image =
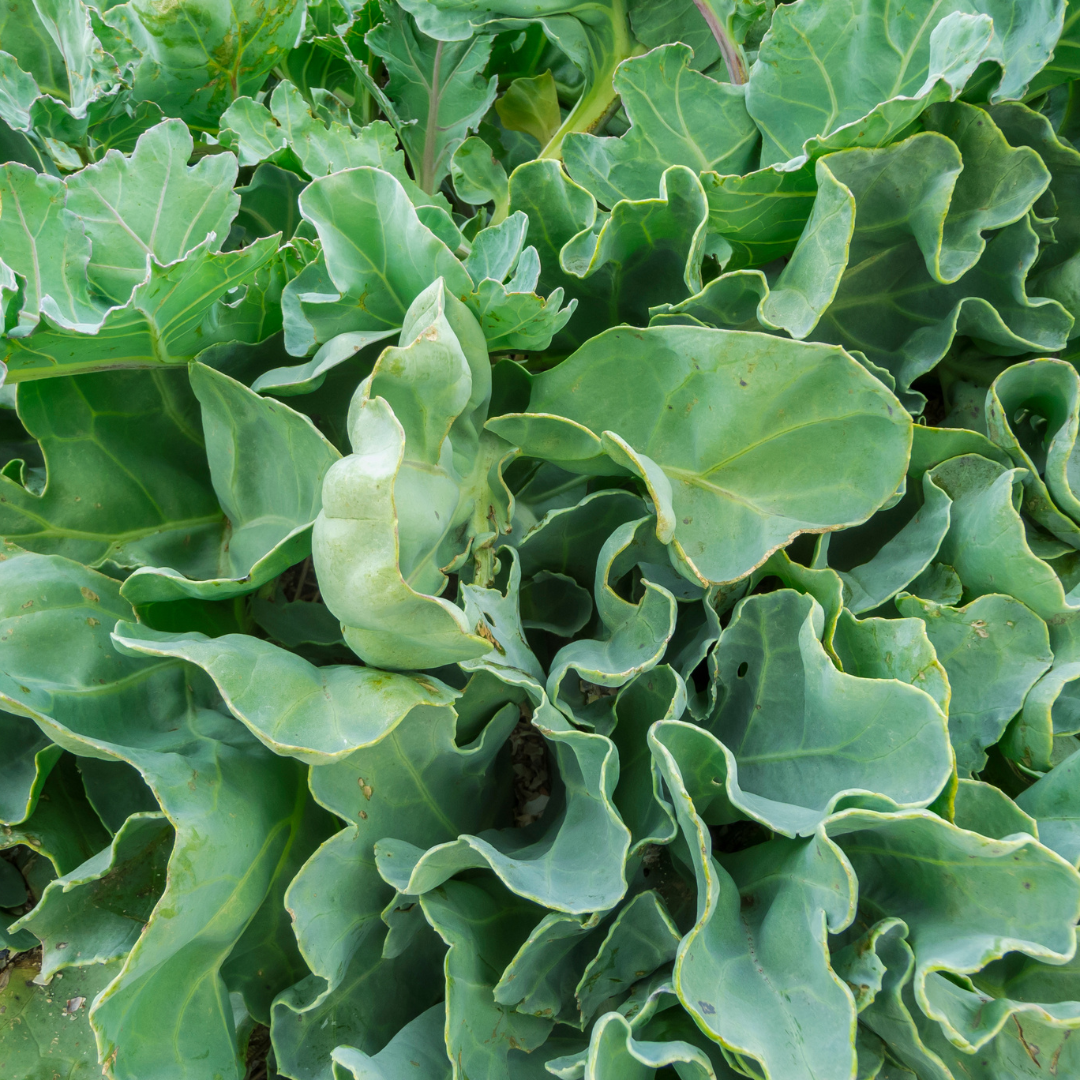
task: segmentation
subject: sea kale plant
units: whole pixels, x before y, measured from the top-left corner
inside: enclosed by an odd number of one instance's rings
[[[0,397],[0,1075],[6,1080],[546,1080],[1076,1080],[1080,1073],[1080,50],[1078,0],[1,0],[0,5],[0,346],[7,373]]]

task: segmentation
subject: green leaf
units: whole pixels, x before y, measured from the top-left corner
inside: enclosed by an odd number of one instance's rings
[[[714,1080],[717,1075],[729,1075],[715,1072],[709,1057],[703,1050],[683,1040],[655,1041],[635,1038],[631,1033],[633,1028],[619,1012],[608,1012],[599,1019],[592,1030],[589,1050],[584,1062],[583,1076],[589,1080],[613,1080],[617,1077],[633,1080],[649,1080],[657,1069],[674,1066],[679,1076],[692,1080]]]
[[[113,148],[124,154],[130,154],[136,147],[138,138],[146,131],[163,121],[165,117],[160,107],[152,102],[140,102],[134,105],[127,93],[121,93],[104,119],[92,124],[90,134],[93,141],[95,157],[99,158]]]
[[[302,356],[316,340],[321,343],[344,331],[379,330],[401,327],[410,304],[440,275],[455,296],[466,296],[473,288],[467,272],[441,240],[421,222],[399,181],[381,170],[361,166],[314,180],[300,195],[301,213],[317,229],[323,248],[325,270],[310,265],[286,287],[282,305],[300,302],[304,318],[314,322],[308,343],[301,345],[285,341],[290,351]],[[340,310],[334,310],[334,331],[325,334],[320,330],[321,307],[340,304]],[[312,296],[316,282],[323,296]]]
[[[720,58],[719,46],[710,28],[696,5],[685,5],[678,2],[654,3],[649,0],[629,0],[629,15],[635,36],[650,50],[674,41],[685,43],[693,50],[693,69],[703,71],[713,66]]]
[[[0,1008],[4,1009],[0,1023],[0,1066],[12,1077],[47,1077],[61,1075],[72,1080],[89,1080],[101,1076],[94,1036],[88,1020],[90,1005],[117,975],[119,964],[97,965],[70,972],[61,985],[43,986],[36,984],[37,970],[33,964],[22,961],[10,969],[7,985],[0,992]]]
[[[659,198],[618,202],[597,230],[584,230],[565,244],[560,254],[561,270],[579,279],[600,275],[595,287],[612,289],[613,315],[624,315],[623,321],[645,322],[651,299],[681,299],[684,292],[697,292],[701,286],[701,263],[704,252],[706,204],[701,184],[689,169],[675,165],[660,177]]]
[[[1055,963],[1073,956],[1075,941],[1074,918],[1080,904],[1080,878],[1072,867],[1031,837],[1023,835],[997,841],[955,827],[927,811],[909,810],[892,816],[865,810],[850,810],[837,815],[824,827],[842,849],[859,881],[859,903],[876,917],[899,917],[909,926],[915,960],[914,995],[925,1015],[938,1021],[951,1040],[972,1052],[972,1045],[956,1026],[964,1021],[952,1006],[947,988],[954,984],[933,974],[940,971],[962,974],[975,971],[1012,950]],[[942,894],[951,897],[948,906],[938,902]]]
[[[949,731],[962,777],[980,772],[986,763],[986,748],[999,742],[1009,721],[1019,712],[1030,689],[1054,662],[1045,623],[1023,604],[1010,596],[986,595],[959,609],[904,595],[896,601],[900,614],[922,618],[939,659],[948,674],[951,693],[949,708]]]
[[[523,248],[528,232],[528,219],[524,213],[518,212],[504,220],[480,230],[473,240],[470,251],[464,262],[465,268],[474,282],[479,283],[487,279],[503,283],[524,261],[531,259]],[[474,137],[462,145],[462,150],[468,149],[470,158],[481,152],[474,144],[482,141]]]
[[[265,105],[245,96],[237,99],[221,115],[219,135],[221,144],[235,151],[241,166],[250,166],[275,158],[289,143],[287,131]],[[321,175],[330,170],[314,170],[314,175]]]
[[[546,811],[543,831],[531,836],[514,828],[475,835],[465,834],[453,841],[424,850],[413,844],[387,838],[376,845],[376,860],[380,874],[402,894],[423,896],[438,888],[457,872],[475,867],[489,867],[509,890],[530,901],[573,915],[612,908],[627,890],[623,867],[631,836],[610,802],[615,784],[616,755],[612,743],[604,736],[576,730],[547,702],[538,707],[532,722],[551,746],[565,790],[560,801]]]
[[[0,53],[0,70],[4,77],[3,87],[0,91],[0,116],[8,126],[16,130],[27,131],[31,126],[30,110],[39,93],[39,88],[33,77],[21,69],[14,57],[6,53]]]
[[[901,919],[884,919],[874,924],[867,936],[867,944],[874,950],[876,975],[880,981],[872,1000],[865,1005],[860,1015],[860,1022],[883,1039],[894,1057],[912,1068],[918,1068],[920,1076],[929,1076],[937,1080],[952,1080],[951,1073],[946,1071],[940,1058],[926,1048],[912,1014],[920,1014],[912,993],[911,978],[915,963],[911,948],[907,941],[908,928]],[[884,1080],[909,1080],[917,1074],[902,1066],[895,1066],[887,1073],[880,1073]]]
[[[522,492],[518,493],[514,531],[508,539],[517,544],[524,580],[543,570],[566,574],[591,592],[594,585],[597,564],[601,550],[614,530],[621,525],[645,516],[647,508],[642,499],[632,492],[618,489],[605,489],[570,501],[570,506],[557,503],[541,515],[541,521],[522,519]],[[541,504],[536,510],[545,510],[545,504]]]
[[[1075,866],[1080,864],[1080,805],[1077,798],[1076,773],[1080,765],[1080,758],[1074,753],[1017,797],[1017,805],[1038,821],[1041,841]]]
[[[874,679],[896,679],[925,691],[936,703],[943,713],[948,713],[951,691],[945,670],[936,657],[934,648],[920,619],[870,618],[858,620],[847,611],[841,611],[837,620],[832,643],[836,656],[845,672],[861,678]]]
[[[437,708],[451,704],[458,694],[434,678],[384,672],[371,668],[335,665],[318,669],[299,656],[250,635],[232,634],[210,639],[201,634],[162,633],[137,624],[118,624],[114,640],[126,654],[178,658],[203,668],[213,680],[229,710],[274,752],[299,758],[312,765],[329,765],[387,737],[415,709]]]
[[[212,482],[228,524],[222,529],[218,550],[203,560],[201,581],[169,568],[141,568],[125,581],[122,594],[133,604],[172,600],[187,596],[205,599],[225,599],[251,591],[306,557],[310,551],[310,529],[321,507],[321,491],[324,475],[340,455],[305,416],[270,398],[263,398],[229,377],[197,363],[189,371],[192,388],[201,403],[203,427]]]
[[[839,574],[845,585],[846,606],[855,614],[875,609],[890,599],[927,569],[934,558],[949,527],[951,501],[944,491],[935,485],[924,473],[921,486],[923,499],[922,504],[897,532],[884,542],[870,560]],[[869,539],[868,549],[874,547],[874,537],[859,537],[865,541]]]
[[[1060,616],[1073,610],[1061,581],[1047,563],[1035,556],[1027,542],[1023,521],[1013,504],[1013,485],[1020,480],[1015,469],[1007,469],[974,453],[950,459],[932,470],[932,477],[953,499],[952,521],[940,550],[940,557],[959,574],[968,595],[980,596],[1004,589],[1056,628],[1062,626]]]
[[[551,1021],[517,1013],[497,1003],[491,993],[500,975],[541,914],[536,905],[511,894],[497,881],[487,876],[471,882],[452,881],[419,899],[425,917],[448,946],[445,962],[446,988],[446,1051],[453,1065],[454,1080],[483,1075],[497,1075],[505,1069],[506,1056],[511,1049],[533,1050],[545,1040],[552,1025]]]
[[[495,103],[495,109],[505,128],[530,134],[543,148],[553,139],[562,122],[562,117],[555,80],[550,70],[532,77],[521,77],[514,79]]]
[[[1074,547],[1080,543],[1080,532],[1074,520],[1080,516],[1080,500],[1072,488],[1074,468],[1072,464],[1077,430],[1080,425],[1080,379],[1070,364],[1048,359],[1007,369],[995,380],[988,392],[985,414],[988,434],[1009,456],[1015,465],[1026,470],[1023,479],[1025,494],[1022,507],[1027,515],[1061,540]],[[1045,433],[1037,433],[1035,427],[1046,427]]]
[[[1080,14],[1073,0],[1066,0],[1065,16],[1062,31],[1049,61],[1042,69],[1029,86],[1028,95],[1033,97],[1058,84],[1080,78],[1080,63],[1078,33],[1080,29]]]
[[[855,1008],[850,994],[829,966],[825,930],[837,933],[848,925],[855,915],[856,880],[839,849],[820,833],[804,840],[775,839],[719,861],[713,856],[711,836],[697,809],[697,800],[711,801],[712,778],[688,781],[656,731],[649,740],[671,794],[693,863],[698,894],[696,923],[681,943],[672,980],[680,1001],[701,1028],[741,1059],[757,1059],[757,1073],[795,1078],[854,1073]]]
[[[250,183],[237,189],[241,197],[241,205],[233,226],[243,230],[246,241],[280,233],[284,241],[290,240],[300,220],[298,197],[305,183],[292,172],[264,163],[256,168]]]
[[[269,108],[248,98],[238,98],[222,115],[221,141],[236,151],[241,165],[250,165],[270,161],[280,162],[285,168],[296,168],[296,162],[311,177],[316,178],[345,169],[363,166],[383,169],[399,181],[415,207],[430,206],[446,209],[450,207],[443,195],[426,193],[410,178],[393,129],[387,121],[375,121],[360,128],[317,113],[291,82],[281,81],[269,97]]]
[[[158,812],[159,807],[153,793],[137,770],[129,764],[120,760],[83,757],[76,759],[88,800],[109,831],[115,836],[129,817],[133,814]]]
[[[564,289],[556,287],[546,301],[535,293],[541,269],[535,247],[523,248],[528,229],[528,218],[520,210],[497,224],[480,230],[463,265],[477,286],[466,301],[479,320],[491,351],[510,349],[543,350],[550,345],[552,337],[566,325],[577,305],[576,299],[560,310]]]
[[[811,214],[817,191],[814,165],[807,164],[794,171],[780,171],[770,168],[740,176],[727,176],[705,173],[701,177],[710,209],[709,232],[733,250],[729,260],[720,259],[735,268],[747,265],[764,265],[793,250]]]
[[[720,824],[746,815],[787,836],[809,835],[834,810],[845,805],[924,806],[930,803],[949,779],[953,766],[943,710],[922,688],[882,679],[882,672],[850,673],[838,671],[818,640],[815,625],[821,626],[821,610],[813,599],[785,590],[741,601],[717,650],[714,664],[719,685],[718,705],[705,730],[686,724],[662,724],[652,737],[667,748],[688,782],[692,773],[717,805],[711,810],[703,804],[698,812]]]
[[[136,814],[126,821],[109,846],[73,870],[49,883],[36,907],[18,925],[31,931],[42,943],[41,969],[43,978],[50,978],[58,971],[91,966],[125,958],[142,933],[164,888],[166,868],[173,844],[173,829],[162,813]]]
[[[630,604],[615,591],[619,581],[643,557],[661,547],[655,540],[655,522],[650,516],[621,525],[608,538],[598,556],[593,593],[604,634],[602,638],[581,638],[562,647],[551,661],[545,689],[551,699],[579,725],[609,734],[615,702],[596,693],[596,687],[618,688],[660,663],[676,625],[676,600],[668,589],[642,577],[642,599]]]
[[[10,161],[0,171],[0,239],[6,263],[26,281],[17,334],[27,334],[37,325],[42,308],[61,326],[99,323],[102,313],[89,297],[86,278],[86,266],[90,258],[90,243],[80,223],[64,208],[65,186],[61,180]]]
[[[936,132],[925,132],[880,150],[853,150],[823,158],[817,168],[827,170],[855,197],[856,215],[847,261],[832,302],[813,331],[815,338],[859,347],[872,362],[893,372],[901,391],[940,360],[958,332],[977,337],[1005,355],[1061,348],[1071,328],[1071,317],[1055,301],[1026,298],[1024,282],[1037,253],[1037,237],[1023,215],[1048,180],[1039,160],[1007,147],[984,112],[981,128],[971,106],[951,105],[940,116],[960,116],[974,145],[963,153],[978,160],[988,152],[985,142],[994,143],[1028,178],[1014,199],[1011,192],[989,193],[989,209],[973,214],[967,209],[988,199],[976,172],[969,173],[957,145]],[[983,247],[981,231],[993,223],[1004,227]],[[942,173],[957,175],[955,185],[941,182]]]
[[[4,849],[22,844],[46,858],[56,874],[67,874],[109,844],[108,833],[88,801],[74,758],[68,754],[61,756],[45,779],[32,814],[21,823],[3,828],[0,839]]]
[[[1065,688],[1080,675],[1076,645],[1077,605],[1051,566],[1035,554],[1027,541],[1026,528],[1014,504],[1015,470],[1010,470],[979,456],[967,455],[947,461],[933,469],[934,480],[954,499],[952,525],[941,547],[941,558],[953,565],[964,585],[965,594],[972,597],[1006,591],[1047,622],[1056,663],[1028,693],[1021,716],[1008,729],[1001,746],[1006,756],[1041,771],[1049,770],[1055,732],[1065,734],[1080,729]],[[1066,708],[1057,716],[1059,699]]]
[[[208,251],[220,250],[239,205],[239,197],[231,189],[236,176],[236,161],[229,155],[211,155],[192,167],[187,166],[193,147],[192,137],[183,123],[171,119],[141,135],[131,156],[115,154],[70,176],[67,181],[67,209],[81,220],[94,249],[86,271],[92,287],[112,304],[126,304],[134,288],[146,279],[151,257],[163,267],[178,261],[208,240]]]
[[[593,196],[567,178],[556,162],[539,161],[517,168],[511,180],[511,208],[529,214],[531,235],[537,238],[541,266],[540,283],[542,292],[562,288],[570,298],[578,301],[577,310],[561,340],[578,344],[593,332],[620,321],[647,323],[649,307],[662,301],[676,301],[700,288],[701,261],[704,254],[706,207],[701,185],[689,170],[675,166],[666,174],[659,198],[617,203],[610,216],[599,214]]]
[[[761,161],[765,165],[795,157],[809,138],[853,125],[889,99],[914,99],[900,126],[914,120],[925,105],[944,96],[955,98],[981,59],[998,61],[1003,74],[992,96],[993,101],[1022,96],[1025,87],[1049,57],[1060,30],[1061,0],[1042,0],[1019,11],[999,0],[964,0],[944,10],[930,0],[917,0],[900,13],[863,0],[817,1],[795,8],[779,7],[750,78],[746,105],[766,137]],[[974,16],[995,16],[994,35],[988,43]],[[968,55],[957,64],[967,45]]]
[[[1067,279],[1068,267],[1080,249],[1080,216],[1073,210],[1073,200],[1080,184],[1080,154],[1071,143],[1058,137],[1046,117],[1016,102],[1006,102],[991,109],[991,116],[1013,146],[1030,148],[1038,154],[1050,173],[1050,183],[1046,194],[1037,206],[1041,214],[1048,212],[1055,217],[1052,242],[1045,244],[1040,254],[1038,288],[1040,294],[1055,297],[1053,282],[1059,275]],[[1077,20],[1076,11],[1071,11],[1069,20],[1075,30]]]
[[[740,601],[716,649],[714,667],[719,688],[717,707],[706,728],[731,750],[738,767],[738,784],[779,805],[793,800],[784,796],[798,792],[803,805],[820,813],[831,813],[838,801],[859,791],[885,796],[901,807],[929,804],[953,771],[943,713],[944,705],[916,686],[893,682],[901,672],[850,670],[857,666],[846,662],[845,673],[837,670],[818,640],[823,623],[821,609],[813,598],[784,590]],[[894,642],[893,656],[903,656]]]
[[[32,717],[53,740],[81,754],[122,760],[135,765],[146,777],[177,831],[165,891],[117,978],[92,1007],[94,1029],[116,1078],[202,1076],[210,1066],[226,1077],[239,1076],[232,1012],[218,971],[287,863],[293,835],[304,819],[307,791],[299,764],[266,752],[236,721],[214,710],[215,694],[203,683],[188,691],[191,669],[181,664],[123,657],[112,650],[108,635],[113,621],[133,616],[114,581],[56,556],[20,555],[2,563],[4,621],[21,644],[3,643],[5,672],[0,689],[6,707]],[[145,1040],[148,1023],[162,1037]],[[175,993],[178,983],[189,989],[182,999]]]
[[[596,912],[590,915],[569,915],[551,912],[533,928],[512,959],[505,967],[492,992],[495,1002],[520,1014],[577,1024],[579,1017],[574,991],[580,983],[586,967],[596,956],[598,942],[595,934],[610,921]]]
[[[584,472],[606,473],[612,467],[590,462],[601,453],[600,433],[611,430],[651,464],[648,482],[667,530],[664,535],[703,581],[728,582],[744,576],[800,531],[827,531],[865,520],[895,492],[907,461],[910,422],[885,387],[840,350],[752,334],[687,327],[660,327],[643,330],[613,330],[600,334],[561,365],[535,378],[529,413],[494,420],[488,426],[525,451],[551,458],[569,451],[579,460],[558,462]],[[569,430],[568,420],[592,434],[579,451],[541,441],[541,423],[555,423],[552,434]],[[714,540],[722,517],[725,543]],[[772,464],[775,454],[783,458],[783,467]]]
[[[0,774],[0,821],[5,825],[20,824],[33,814],[43,786],[61,753],[60,749],[50,743],[36,727],[22,717],[4,713],[0,717],[0,731],[6,752]]]
[[[746,173],[757,159],[759,134],[745,107],[745,89],[709,78],[691,68],[692,51],[686,44],[671,44],[624,62],[616,71],[614,83],[632,126],[629,132],[618,138],[572,133],[564,140],[564,160],[569,174],[602,204],[612,207],[622,199],[655,199],[664,171],[671,165],[683,165],[695,171],[726,175]]]
[[[492,650],[477,658],[460,663],[465,672],[486,671],[505,683],[524,688],[535,702],[541,698],[540,684],[543,680],[543,671],[524,634],[519,610],[520,570],[517,554],[513,549],[499,549],[511,558],[505,593],[496,588],[484,588],[476,584],[460,585],[466,618],[492,646]]]
[[[383,954],[387,928],[379,916],[396,896],[375,871],[374,842],[389,835],[411,843],[430,844],[455,838],[460,831],[483,830],[495,822],[506,802],[506,776],[490,766],[520,716],[512,694],[486,675],[476,677],[455,706],[416,709],[384,736],[337,763],[313,768],[310,783],[316,800],[352,824],[325,843],[294,881],[285,900],[294,917],[299,945],[314,974],[287,991],[274,1006],[274,1040],[279,1063],[303,1079],[328,1075],[329,1052],[344,1042],[369,1055],[382,1048],[403,1025],[432,1005],[443,992],[437,968],[442,952],[423,934],[406,951]],[[474,718],[474,709],[488,722],[472,741],[459,746],[454,738]]]
[[[454,152],[451,160],[450,169],[455,190],[458,198],[472,205],[482,205],[489,202],[494,203],[493,225],[506,217],[509,200],[509,192],[506,171],[483,140],[475,136],[471,136],[463,141]],[[470,271],[473,280],[480,281],[478,277]]]
[[[421,32],[447,42],[465,41],[481,30],[520,29],[530,20],[540,21],[545,34],[583,75],[581,95],[543,150],[543,157],[556,157],[560,154],[562,139],[569,132],[591,130],[605,119],[616,97],[612,84],[613,75],[623,60],[642,50],[632,35],[623,0],[526,0],[476,0],[463,6],[459,0],[403,0],[400,6],[414,16]]]
[[[451,1080],[452,1073],[443,1035],[446,1012],[445,1004],[441,1003],[422,1013],[399,1030],[385,1047],[377,1053],[370,1056],[350,1046],[335,1047],[332,1053],[334,1067],[333,1080],[394,1080],[410,1067],[419,1067],[425,1070],[422,1075],[430,1080]]]
[[[1041,1023],[1038,1018],[1025,1017],[1022,1025],[1017,1018],[1013,1025],[1006,1026],[997,1037],[972,1058],[947,1041],[933,1026],[919,1018],[922,1035],[926,1042],[955,1073],[966,1067],[973,1080],[995,1080],[999,1077],[1036,1078],[1044,1074],[1043,1061],[1051,1062],[1061,1072],[1074,1071],[1080,1064],[1080,1057],[1077,1053],[1075,1040],[1069,1038],[1076,1028]]]
[[[5,537],[30,550],[64,555],[94,566],[109,561],[121,566],[171,565],[182,570],[196,565],[204,543],[221,532],[222,514],[210,486],[203,441],[185,371],[113,372],[25,383],[18,393],[20,416],[30,433],[40,441],[48,475],[44,489],[38,494],[6,476],[0,476],[0,529]],[[144,431],[153,428],[155,439],[146,440]]]
[[[251,279],[278,260],[277,236],[262,238],[243,250],[224,253],[209,250],[208,241],[166,269],[152,261],[145,278],[124,305],[111,307],[98,327],[70,329],[46,316],[30,337],[9,339],[5,360],[9,370],[9,381],[16,382],[121,368],[148,368],[186,363],[212,344],[238,341],[258,342],[279,328],[264,326],[257,283]],[[229,305],[227,294],[247,284],[248,293],[235,308]],[[256,315],[245,306],[252,299]]]
[[[598,952],[586,968],[576,990],[582,1021],[588,1024],[605,1001],[622,996],[633,983],[674,960],[681,937],[656,892],[649,891],[638,894],[622,908],[605,936]]]
[[[257,92],[267,75],[297,41],[307,5],[291,0],[269,9],[254,0],[240,0],[223,9],[194,0],[182,0],[176,13],[163,11],[151,0],[132,0],[127,4],[110,7],[103,15],[103,21],[129,42],[135,53],[134,88],[138,98],[157,102],[170,115],[179,116],[196,127],[214,128],[223,107],[238,96]]]
[[[88,105],[113,82],[117,73],[112,58],[103,52],[100,43],[94,33],[88,6],[75,0],[34,0],[34,8],[43,28],[55,44],[62,57],[66,71],[66,93],[63,100],[74,117],[84,116]]]
[[[314,392],[322,386],[328,374],[363,351],[371,352],[371,347],[398,333],[395,328],[378,330],[346,332],[333,337],[318,349],[310,361],[302,364],[277,367],[264,372],[255,379],[250,388],[255,391],[281,397],[293,396]]]
[[[678,719],[685,709],[686,688],[679,676],[667,665],[660,665],[624,686],[617,696],[615,706],[616,725],[610,736],[619,754],[620,777],[612,798],[617,810],[631,832],[631,855],[641,852],[650,844],[664,844],[673,840],[677,828],[672,807],[663,789],[661,778],[650,753],[647,738],[648,729],[657,721]]]
[[[996,839],[1005,839],[1023,832],[1039,840],[1037,824],[1034,818],[1026,813],[1000,789],[981,781],[960,778],[953,800],[953,822],[961,828]]]
[[[364,37],[370,51],[383,59],[390,77],[384,89],[402,120],[399,135],[409,157],[418,185],[426,192],[436,191],[450,170],[451,159],[457,147],[478,124],[495,99],[497,80],[493,75],[486,83],[481,74],[490,54],[491,38],[483,34],[460,41],[434,41],[415,31],[413,20],[394,4],[383,4],[384,20]]]

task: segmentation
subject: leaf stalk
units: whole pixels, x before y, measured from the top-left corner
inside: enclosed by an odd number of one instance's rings
[[[711,0],[692,0],[704,18],[720,48],[728,73],[730,82],[735,85],[745,85],[748,81],[748,71],[745,57],[741,48],[732,35],[729,28],[716,11]]]

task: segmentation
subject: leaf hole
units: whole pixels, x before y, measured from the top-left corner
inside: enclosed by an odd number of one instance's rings
[[[744,661],[739,666],[736,672],[737,678],[744,678],[748,672],[749,668],[748,662]]]

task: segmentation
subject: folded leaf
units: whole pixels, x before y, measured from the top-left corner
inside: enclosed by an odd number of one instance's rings
[[[373,851],[377,839],[393,835],[411,843],[428,844],[453,839],[459,832],[488,828],[506,804],[505,775],[492,769],[493,760],[519,718],[518,706],[483,674],[458,701],[457,708],[417,708],[380,739],[340,762],[313,768],[310,785],[318,801],[352,824],[325,843],[292,883],[285,902],[293,914],[300,948],[314,974],[285,992],[274,1005],[274,1038],[278,1061],[303,1079],[328,1076],[329,1051],[343,1043],[370,1054],[382,1048],[405,1023],[431,1006],[443,992],[438,972],[441,951],[429,936],[420,935],[410,948],[395,956],[383,956],[387,928],[379,916],[396,895],[376,873]],[[490,723],[468,745],[457,746],[454,732],[476,707],[485,710],[493,705]]]
[[[698,798],[711,799],[712,794],[687,778],[655,733],[649,740],[671,794],[693,862],[698,892],[696,924],[681,943],[672,980],[680,1001],[700,1027],[741,1059],[755,1059],[754,1071],[794,1078],[821,1075],[855,1076],[855,1006],[850,994],[829,966],[825,931],[840,932],[855,915],[856,880],[840,850],[820,832],[806,840],[775,839],[719,861],[714,856],[710,834],[696,809]]]
[[[263,398],[229,377],[197,363],[188,372],[194,393],[199,398],[212,482],[227,521],[220,538],[218,551],[200,567],[202,580],[194,580],[170,568],[141,568],[124,582],[123,595],[133,603],[173,600],[185,596],[207,599],[224,599],[251,591],[306,557],[310,550],[310,528],[321,508],[322,478],[340,455],[306,417],[271,399]]]
[[[900,918],[908,925],[915,962],[913,989],[921,1010],[940,1023],[950,1039],[971,1052],[973,1048],[956,1026],[960,1021],[949,1001],[950,981],[932,977],[937,970],[960,974],[976,971],[1011,950],[1058,963],[1071,958],[1075,950],[1074,915],[1080,907],[1080,877],[1069,864],[1027,835],[997,841],[957,828],[927,811],[911,810],[894,815],[851,809],[835,816],[824,828],[840,846],[858,878],[860,904],[877,915]],[[937,899],[947,892],[951,900],[946,907]]]
[[[759,134],[745,107],[745,93],[740,87],[717,81],[690,68],[693,53],[688,45],[671,43],[621,63],[613,80],[632,126],[629,132],[619,138],[573,133],[565,137],[563,155],[568,173],[609,209],[621,200],[656,198],[663,172],[671,165],[683,165],[696,172],[710,172],[721,175],[746,173],[757,154]]]
[[[655,523],[651,517],[623,524],[611,534],[598,556],[594,586],[596,607],[605,631],[603,638],[581,638],[561,648],[551,661],[546,687],[549,697],[581,726],[589,727],[607,734],[611,725],[613,700],[589,701],[595,690],[578,688],[582,681],[590,687],[620,687],[660,663],[676,625],[676,600],[669,590],[646,579],[642,580],[642,597],[636,605],[628,602],[615,592],[619,580],[631,567],[640,533],[648,539],[655,534]]]
[[[500,883],[488,877],[471,882],[451,881],[420,899],[425,918],[449,947],[445,959],[446,989],[446,1049],[454,1068],[455,1080],[477,1075],[499,1075],[510,1049],[533,1050],[544,1041],[551,1027],[551,1021],[514,1012],[493,1000],[492,991],[499,975],[539,917],[541,911],[533,904],[509,893]]]
[[[1054,662],[1046,626],[1030,609],[1010,596],[988,594],[959,609],[904,595],[896,601],[900,614],[922,618],[938,657],[948,674],[951,693],[948,712],[949,731],[961,776],[979,773],[986,763],[986,748],[999,742],[1010,720],[1019,712],[1030,689]]]
[[[428,667],[481,655],[492,647],[468,625],[464,611],[438,596],[446,588],[446,574],[462,565],[471,551],[478,563],[486,558],[499,531],[507,531],[508,495],[498,472],[510,448],[498,438],[480,430],[490,399],[490,370],[482,334],[473,316],[448,293],[440,278],[411,307],[401,339],[409,344],[383,352],[371,375],[359,386],[350,410],[350,438],[357,452],[331,467],[324,484],[323,507],[313,533],[313,554],[327,606],[342,620],[346,642],[369,663],[392,668]],[[400,617],[403,602],[422,620],[406,630]],[[423,385],[426,401],[417,393]]]
[[[209,1063],[225,1077],[239,1076],[232,1010],[218,971],[267,895],[302,818],[308,793],[298,764],[268,753],[232,719],[214,710],[215,696],[204,684],[189,694],[190,671],[183,664],[121,657],[109,646],[108,633],[114,620],[133,616],[114,581],[56,556],[22,555],[0,564],[6,621],[18,634],[19,646],[6,641],[2,695],[7,707],[31,717],[55,740],[78,753],[127,761],[143,771],[177,831],[165,891],[117,977],[96,1000],[92,1010],[93,1027],[116,1078],[201,1077]],[[143,1036],[149,1022],[169,1036],[148,1043]],[[192,988],[183,999],[174,992],[178,983]]]

